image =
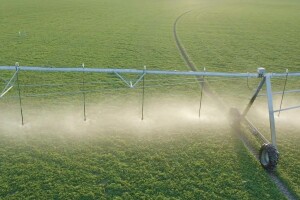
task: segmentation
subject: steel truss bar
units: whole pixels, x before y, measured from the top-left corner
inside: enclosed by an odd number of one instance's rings
[[[258,129],[254,126],[252,122],[250,122],[248,118],[244,117],[244,119],[246,123],[249,127],[251,132],[260,139],[262,139],[260,140],[264,143],[269,143],[269,142]]]
[[[288,93],[299,93],[300,91],[300,90],[288,90],[284,92],[285,94]],[[276,95],[282,95],[283,93],[283,91],[279,91],[281,92],[274,92],[271,94]],[[267,94],[265,93],[261,94],[259,94],[258,97],[263,96],[267,96]]]
[[[243,118],[250,128],[251,132],[255,134],[253,135],[259,136],[261,140],[268,143],[268,141],[249,120],[247,120],[246,116],[248,112],[253,104],[259,93],[264,84],[266,84],[267,96],[268,101],[269,119],[270,124],[271,136],[272,143],[277,149],[276,141],[276,137],[275,122],[273,106],[272,90],[271,85],[271,75],[269,74],[265,74],[263,77],[250,101],[242,114]]]
[[[127,81],[124,77],[119,74],[120,73],[115,72],[115,73],[125,84],[131,88],[134,88],[136,85],[137,84],[141,81],[146,74],[144,73],[138,78],[134,84],[133,85],[132,81]]]
[[[17,71],[15,67],[16,72],[15,70],[15,72],[12,77],[8,82],[5,87],[1,93],[0,98],[2,98],[9,90],[13,88],[14,84],[15,80],[16,81],[15,77],[16,79],[16,75],[17,75],[19,70],[18,69]]]
[[[285,111],[295,109],[300,108],[300,105],[296,106],[294,106],[286,108],[275,110],[273,111],[276,112]]]
[[[140,77],[132,86],[132,87],[136,87],[134,86],[141,81],[144,77],[146,74],[147,73],[143,73]]]
[[[266,80],[266,79],[264,76],[263,78],[259,84],[256,90],[247,106],[242,114],[243,117],[245,117],[253,104],[258,95],[258,94],[262,88]]]
[[[127,86],[131,87],[132,85],[132,83],[127,81],[126,79],[125,81],[125,78],[121,76],[118,72],[114,72]]]
[[[276,141],[275,122],[274,113],[277,112],[299,108],[300,106],[296,106],[277,110],[273,111],[273,94],[282,94],[283,92],[272,93],[271,78],[282,77],[286,77],[288,73],[265,73],[265,68],[258,68],[257,73],[227,73],[223,72],[191,71],[170,71],[150,70],[146,70],[146,67],[142,70],[130,69],[122,69],[100,68],[72,68],[66,67],[62,68],[48,67],[38,67],[22,66],[16,65],[18,66],[0,66],[0,71],[5,70],[16,71],[4,89],[0,97],[4,96],[12,87],[11,82],[14,80],[15,76],[18,78],[18,72],[21,71],[48,72],[67,72],[102,73],[114,73],[131,88],[135,87],[142,79],[144,83],[144,78],[146,74],[155,75],[173,75],[178,76],[182,75],[185,76],[208,77],[222,77],[245,78],[262,78],[259,84],[250,101],[242,114],[243,119],[248,125],[254,134],[260,137],[262,141],[267,142],[267,140],[255,127],[246,117],[247,114],[258,96],[262,96],[266,95],[268,102],[269,118],[271,134],[272,143],[276,148]],[[127,81],[122,75],[125,74],[139,74],[140,76],[133,85],[132,81]],[[258,95],[265,83],[266,85],[266,94]],[[289,73],[288,76],[293,77],[300,76],[300,72],[293,73]],[[291,90],[289,91],[285,91],[285,93],[300,92],[300,90]],[[145,87],[143,83],[143,89]]]
[[[169,71],[151,70],[147,70],[125,69],[119,69],[99,68],[85,68],[84,70],[85,72],[102,73],[116,73],[120,74],[124,73],[125,74],[143,74],[170,75],[175,75],[196,76],[202,76],[219,77],[223,77],[252,78],[257,78],[259,74],[255,73],[236,73],[214,72],[205,72],[183,71]],[[18,71],[27,71],[48,72],[83,72],[83,68],[62,68],[40,67],[34,67],[20,66]],[[15,67],[7,66],[0,66],[0,70],[15,70]]]
[[[276,141],[276,137],[275,120],[273,106],[273,99],[272,92],[271,81],[271,77],[268,75],[265,76],[266,80],[266,84],[267,96],[268,102],[269,120],[270,124],[271,136],[272,143],[277,149]]]
[[[288,78],[288,73],[289,75],[288,69],[286,69],[286,74],[284,86],[281,99],[280,106],[279,110],[280,110],[282,109],[283,99],[284,101],[284,96],[286,89],[287,82]],[[278,116],[279,118],[280,114],[280,111],[279,111]]]
[[[270,76],[271,78],[276,77],[285,77],[286,75],[286,73],[270,73]],[[293,77],[300,76],[300,72],[296,72],[292,73],[288,73],[288,76],[291,77],[292,76]]]
[[[145,73],[146,74],[151,74],[172,75],[177,75],[198,76],[207,76],[222,77],[226,77],[255,78],[259,77],[257,73],[236,73],[214,72],[210,72],[182,71],[169,71],[151,70],[147,70],[125,69],[120,69],[100,68],[84,68],[85,72],[104,73],[122,73],[141,74]],[[18,71],[29,71],[50,72],[83,72],[83,68],[72,68],[66,67],[62,68],[50,67],[38,67],[20,66]],[[0,66],[0,70],[9,70],[13,71],[15,70],[15,66]],[[282,77],[286,76],[286,73],[272,73],[271,72],[270,77]],[[289,77],[294,76],[300,76],[300,72],[295,72],[297,73],[289,73]]]

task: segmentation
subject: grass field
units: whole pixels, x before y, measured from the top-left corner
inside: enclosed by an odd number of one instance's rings
[[[23,99],[25,126],[21,128],[16,87],[0,100],[0,171],[0,199],[64,199],[68,198],[75,199],[285,199],[264,171],[232,132],[226,119],[227,113],[218,111],[210,98],[204,95],[202,119],[198,120],[198,112],[200,93],[196,81],[190,77],[146,76],[145,120],[141,122],[141,87],[129,90],[115,75],[104,75],[86,74],[87,106],[88,122],[82,122],[82,74],[36,73],[22,72],[19,77]],[[175,19],[183,13],[192,10],[178,21],[177,29],[180,39],[191,59],[199,70],[234,72],[255,72],[257,67],[262,66],[273,72],[300,71],[299,2],[295,0],[280,1],[276,0],[250,1],[227,0],[223,1],[193,0],[59,0],[0,0],[0,65],[13,65],[17,62],[24,66],[79,67],[84,63],[86,67],[119,68],[152,69],[177,70],[189,70],[180,56],[174,40],[173,27]],[[299,146],[300,138],[298,122],[299,110],[276,117],[280,160],[277,173],[295,195],[300,198],[300,167]],[[259,80],[228,80],[210,78],[209,83],[228,105],[243,108]],[[265,99],[260,99],[251,116],[262,131],[269,137]],[[299,104],[299,95],[285,97],[284,106]],[[287,89],[299,89],[300,82],[298,78],[289,78]],[[284,79],[273,80],[274,90],[282,90]],[[9,78],[13,72],[1,72],[0,80]],[[279,106],[280,98],[275,97],[275,106]],[[136,80],[135,76],[127,76],[131,80]]]
[[[237,138],[219,128],[207,129],[201,129],[197,126],[188,131],[184,128],[155,130],[149,135],[132,134],[125,131],[121,134],[112,132],[103,135],[98,133],[94,136],[91,132],[76,136],[44,131],[36,134],[29,133],[27,134],[2,137],[1,144],[1,198],[21,198],[25,196],[30,198],[89,199],[109,198],[136,199],[224,199],[279,199],[283,198],[272,183],[268,179],[265,173],[244,148]],[[175,134],[161,134],[162,130],[169,132],[174,130]]]

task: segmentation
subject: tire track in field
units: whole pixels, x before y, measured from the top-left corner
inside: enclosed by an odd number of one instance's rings
[[[174,23],[173,28],[173,33],[175,40],[177,46],[184,61],[187,65],[192,71],[197,71],[197,70],[194,64],[190,59],[182,44],[181,43],[177,34],[177,24],[180,19],[185,15],[191,12],[193,10],[190,10],[186,12],[177,17]],[[203,79],[202,80],[203,82]]]
[[[176,44],[182,58],[188,67],[193,71],[198,71],[196,67],[192,61],[189,57],[178,36],[177,31],[177,24],[180,19],[185,15],[191,12],[193,10],[188,10],[190,11],[185,12],[176,18],[176,19],[173,25],[173,33]],[[196,77],[196,78],[200,85],[207,94],[209,94],[209,96],[212,96],[212,93],[208,86],[207,82],[205,81],[203,77],[197,76]]]
[[[182,58],[188,67],[193,71],[198,71],[196,67],[188,55],[178,36],[177,31],[177,25],[179,20],[184,16],[192,11],[193,10],[188,10],[190,11],[185,12],[177,17],[173,25],[173,33],[176,44],[177,47]],[[272,181],[277,187],[282,194],[289,200],[297,200],[297,199],[282,180],[274,172],[270,172],[266,171]],[[204,77],[196,76],[196,78],[200,85],[206,93],[216,101],[217,101],[217,105],[221,108],[225,108],[229,109],[223,101],[221,101],[219,97],[213,93],[211,89],[209,87],[207,81],[205,81]],[[253,144],[242,134],[241,135],[241,131],[238,131],[238,136],[239,138],[243,143],[246,148],[256,159],[259,163],[259,154],[257,150]]]
[[[266,171],[266,172],[273,183],[275,183],[275,184],[281,193],[289,200],[297,200],[296,196],[291,192],[287,186],[274,171]],[[255,157],[258,162],[260,162],[259,159],[259,152],[255,146],[250,142],[240,129],[235,129],[234,131],[239,138],[242,142],[247,150]]]

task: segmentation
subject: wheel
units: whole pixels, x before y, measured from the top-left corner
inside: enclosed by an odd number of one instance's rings
[[[276,168],[279,158],[279,153],[276,148],[276,147],[269,143],[267,144],[263,144],[261,148],[260,147],[259,157],[261,165],[267,170],[272,171]]]

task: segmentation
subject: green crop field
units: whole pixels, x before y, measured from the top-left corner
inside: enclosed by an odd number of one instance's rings
[[[200,120],[198,116],[200,88],[194,77],[162,76],[146,75],[145,83],[144,121],[141,120],[142,106],[142,82],[138,83],[136,88],[130,89],[116,76],[111,74],[19,72],[19,80],[25,125],[22,127],[17,86],[9,91],[0,101],[0,199],[285,199],[267,173],[247,150],[229,125],[227,109],[220,111],[213,99],[204,93]],[[81,67],[82,63],[91,68],[122,68],[172,70],[189,71],[176,46],[173,30],[175,20],[184,13],[177,23],[177,34],[189,57],[198,70],[225,72],[255,72],[258,67],[264,67],[270,72],[300,72],[300,2],[296,0],[213,0],[4,0],[0,0],[0,66],[13,66],[17,61],[22,66]],[[276,117],[277,139],[280,158],[276,174],[296,197],[300,198],[299,110],[281,113],[281,117]],[[208,83],[216,94],[230,107],[244,108],[260,79],[241,79],[207,78]],[[260,97],[255,104],[249,116],[263,133],[270,139],[266,98]],[[299,94],[285,95],[283,107],[299,105]],[[14,72],[0,71],[0,91]],[[289,77],[286,89],[299,89],[300,83],[299,77],[293,78]],[[285,78],[272,80],[274,92],[283,90]],[[83,89],[86,93],[87,122],[83,122]],[[279,108],[281,95],[274,97],[274,107]],[[126,79],[134,82],[138,77],[126,74]],[[254,145],[261,146],[251,138]]]

